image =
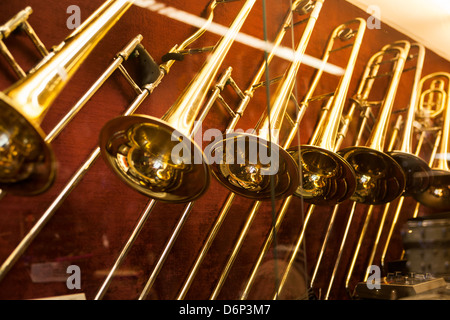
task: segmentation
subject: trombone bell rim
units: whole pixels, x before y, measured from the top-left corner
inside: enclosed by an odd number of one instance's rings
[[[8,161],[7,156],[10,160],[13,155],[10,149],[18,146],[11,138],[14,134],[13,129],[19,136],[18,140],[22,137],[25,140],[19,141],[21,148],[25,146],[32,149],[29,156],[25,155],[21,152],[17,152],[24,157],[17,160],[22,162],[17,170],[24,170],[29,172],[24,177],[6,178],[6,176],[4,181],[0,176],[0,188],[11,194],[22,196],[29,196],[38,195],[48,190],[53,184],[56,177],[56,172],[57,166],[54,153],[49,143],[45,141],[45,134],[39,126],[28,120],[27,116],[20,111],[21,109],[15,101],[5,94],[0,91],[0,162]],[[3,163],[1,171],[5,168]],[[32,166],[25,169],[26,165]],[[1,139],[2,135],[5,139]]]
[[[173,203],[182,203],[194,201],[204,194],[210,183],[210,171],[202,150],[196,142],[163,120],[145,115],[118,116],[108,121],[100,132],[99,141],[102,156],[107,164],[117,175],[120,179],[133,189],[144,195],[162,202]],[[183,153],[186,149],[189,155],[183,154],[182,158],[185,162],[173,160],[172,153],[177,146],[181,146]]]

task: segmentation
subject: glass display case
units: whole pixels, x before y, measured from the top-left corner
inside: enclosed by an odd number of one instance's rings
[[[373,14],[343,0],[210,0],[65,1],[5,0],[0,3],[0,101],[0,299],[175,300],[346,300],[359,298],[354,289],[388,283],[394,273],[427,275],[423,280],[448,279],[450,261],[440,250],[436,268],[431,254],[425,263],[408,263],[407,222],[445,213],[450,208],[447,158],[450,121],[448,103],[450,63],[429,48],[380,20]],[[448,231],[441,228],[443,243]]]

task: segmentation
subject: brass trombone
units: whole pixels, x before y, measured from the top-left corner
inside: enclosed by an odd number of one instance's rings
[[[450,74],[445,72],[437,72],[428,75],[422,78],[419,87],[421,91],[425,83],[429,80],[434,80],[431,84],[431,88],[423,92],[420,100],[421,106],[428,95],[437,95],[440,102],[443,107],[445,112],[443,118],[442,129],[442,133],[439,152],[436,156],[437,162],[432,168],[432,181],[428,189],[420,193],[413,195],[416,200],[425,206],[437,210],[444,211],[450,209],[450,172],[448,164],[448,149],[450,129],[450,109],[449,105],[450,83]]]
[[[293,193],[299,185],[299,176],[298,167],[295,161],[289,153],[279,145],[279,136],[291,94],[293,90],[298,70],[306,49],[304,41],[300,41],[295,49],[293,60],[283,76],[270,102],[270,109],[265,116],[260,119],[252,134],[227,132],[222,139],[213,143],[209,146],[208,151],[214,159],[210,166],[214,177],[223,185],[234,193],[241,196],[259,201],[274,198],[279,199]],[[310,15],[317,20],[323,1],[314,1],[314,11]],[[309,28],[304,32],[304,37],[310,37],[314,28]],[[304,1],[307,5],[310,1]]]
[[[261,206],[263,199],[254,202],[244,225],[232,249],[230,254],[210,297],[210,300],[217,299],[220,293],[231,268],[234,263],[253,222]],[[271,106],[279,111],[283,110],[283,104],[287,104],[292,96],[292,91],[288,94],[283,88],[289,87],[293,91],[293,85],[291,82],[296,79],[291,78],[296,72],[300,66],[300,62],[294,60],[290,65],[279,83],[275,94],[280,94],[280,97],[274,96],[275,104]],[[308,19],[308,23],[303,32],[302,38],[298,44],[296,52],[300,52],[304,46],[303,52],[305,50],[318,17],[323,5],[323,0],[317,0],[310,9],[312,10]],[[282,149],[286,150],[293,140],[298,129],[298,126],[308,106],[307,103],[300,105],[295,120],[292,124],[292,127],[285,142],[284,140]],[[317,73],[322,73],[324,64],[322,64]],[[268,117],[261,117],[266,121],[268,120]],[[250,194],[246,197],[252,197],[256,195]],[[241,194],[233,190],[233,194]],[[292,195],[288,195],[286,199],[290,199]],[[280,196],[275,193],[275,197]],[[293,70],[295,67],[297,70]]]
[[[99,9],[52,52],[46,56],[43,63],[38,69],[16,83],[0,94],[0,131],[3,137],[0,149],[0,188],[8,192],[21,195],[35,195],[43,192],[51,186],[55,178],[56,164],[53,152],[50,146],[45,140],[45,135],[39,126],[52,103],[93,49],[133,3],[126,0],[112,0],[104,3]]]
[[[339,37],[339,31],[343,32],[341,40],[348,40],[357,33],[356,38],[352,44],[353,48],[349,58],[346,74],[341,78],[334,94],[341,95],[334,106],[332,111],[325,109],[318,123],[325,124],[328,117],[328,112],[332,112],[335,116],[340,115],[336,121],[340,123],[342,118],[342,125],[340,127],[340,132],[335,134],[333,141],[333,149],[329,150],[331,154],[339,148],[348,130],[349,125],[357,106],[353,102],[347,114],[343,118],[342,115],[342,109],[345,102],[347,91],[353,70],[356,57],[360,47],[363,34],[365,29],[365,21],[359,18],[350,21],[338,27],[333,31],[334,35]],[[310,219],[316,208],[315,200],[319,203],[320,198],[314,199],[314,197],[310,197],[313,201],[309,206],[299,235],[294,245],[286,266],[279,283],[274,293],[273,299],[278,299],[284,288],[297,255],[300,250],[303,243],[306,229],[309,225]],[[312,93],[311,89],[315,87],[320,79],[320,73],[318,73],[313,81],[313,85],[307,95],[307,98],[311,98]],[[288,204],[288,197],[284,202],[279,216],[284,215]],[[326,108],[334,103],[334,98],[333,96],[328,99]],[[314,136],[318,136],[321,130],[315,130],[312,136],[311,141],[315,140]],[[336,203],[332,216],[334,216],[340,204]],[[247,283],[246,292],[253,280],[251,277]],[[346,27],[352,26],[354,24],[358,27],[354,30]],[[253,278],[258,266],[257,264],[252,272]],[[264,252],[261,252],[258,263],[260,261]],[[351,45],[345,45],[340,48],[347,48]],[[333,37],[330,37],[330,43],[332,43]],[[324,55],[326,58],[328,54],[326,51]],[[329,46],[328,51],[333,49]],[[332,203],[339,199],[335,198]],[[339,50],[339,48],[332,50]]]
[[[177,117],[173,114],[178,113],[183,114],[189,122],[188,131],[183,133],[185,138],[194,136],[199,125],[194,126],[194,121],[197,117],[190,112],[199,113],[202,103],[206,96],[207,91],[216,74],[226,54],[254,4],[255,0],[247,0],[227,32],[214,48],[210,57],[203,65],[201,69],[172,107],[168,111],[163,118],[170,118],[170,121],[176,123]],[[138,299],[144,299],[150,291],[157,276],[192,209],[196,199],[205,191],[209,181],[209,169],[206,175],[201,173],[202,177],[207,183],[201,186],[204,190],[199,193],[194,190],[194,194],[189,190],[190,186],[186,186],[185,181],[178,180],[179,186],[165,195],[150,188],[137,190],[147,195],[151,198],[136,226],[104,283],[97,294],[95,299],[101,299],[108,288],[114,273],[125,258],[158,200],[169,202],[189,202],[185,207],[181,216],[145,286]],[[167,132],[168,125],[165,121],[141,115],[138,118],[142,125],[153,127],[160,122],[160,129]],[[112,158],[107,153],[105,143],[109,138],[105,130],[112,129],[110,121],[103,129],[100,135],[100,144],[105,159],[110,165]],[[229,78],[231,69],[227,69],[213,95],[216,96]],[[210,14],[207,24],[213,18],[212,11],[219,2],[213,0],[210,7]],[[199,118],[202,122],[212,103],[208,103]],[[138,187],[133,184],[131,175],[129,178],[122,176],[123,172],[120,176],[135,189]],[[204,158],[200,164],[196,163],[197,168],[205,167]],[[178,169],[183,169],[184,163],[179,163]],[[194,141],[189,139],[188,144],[195,145]],[[122,117],[111,120],[120,122]],[[165,142],[170,144],[170,136],[166,136],[169,140]],[[197,181],[187,181],[194,185]],[[125,116],[124,122],[131,117]],[[198,35],[194,35],[189,39],[194,39]],[[173,132],[177,132],[176,128],[172,128]],[[162,187],[155,184],[155,188]],[[201,29],[205,30],[206,25]],[[196,103],[189,105],[194,101]]]
[[[416,57],[415,71],[409,104],[407,110],[406,119],[403,124],[403,134],[400,147],[397,151],[394,147],[400,124],[396,125],[387,153],[395,159],[404,170],[406,177],[405,191],[398,201],[389,235],[391,235],[406,197],[412,194],[424,191],[429,186],[430,180],[430,172],[431,170],[426,162],[418,156],[420,153],[423,136],[423,131],[417,144],[416,152],[412,153],[414,126],[414,120],[418,105],[417,96],[418,98],[418,88],[422,75],[422,71],[425,58],[425,46],[414,42],[410,47],[410,57]],[[387,203],[384,208],[379,227],[374,241],[373,246],[369,260],[368,267],[372,265],[377,249],[391,203]],[[401,123],[403,117],[399,116],[396,122]],[[418,51],[416,55],[411,54],[414,50]],[[367,272],[364,281],[367,281]]]
[[[377,119],[365,146],[354,146],[345,148],[338,151],[354,168],[357,179],[357,187],[350,199],[359,203],[372,204],[383,204],[392,201],[400,196],[404,191],[406,180],[405,175],[402,169],[395,160],[384,152],[384,146],[387,130],[400,77],[409,52],[410,44],[405,41],[398,41],[391,45],[387,45],[371,57],[364,72],[362,81],[357,95],[357,99],[366,100],[374,80],[378,77],[376,73],[382,63],[386,63],[385,59],[388,55],[393,54],[393,59],[388,62],[393,62],[395,66],[390,76],[390,81],[388,89],[380,107]]]
[[[324,113],[316,130],[313,134],[309,144],[291,148],[287,151],[296,159],[300,160],[302,179],[302,184],[296,191],[295,195],[302,197],[307,203],[322,204],[337,204],[352,196],[356,188],[356,180],[353,168],[347,161],[335,152],[336,141],[347,94],[356,61],[362,41],[366,24],[361,17],[341,25],[332,32],[323,59],[327,60],[336,39],[340,39],[343,43],[354,36],[353,49],[347,63],[345,75],[341,78],[335,93],[331,98],[329,109]],[[357,26],[355,30],[351,28],[353,24]]]
[[[77,102],[74,106],[50,133],[46,137],[46,142],[51,142],[61,131],[68,121],[70,121],[100,88],[116,69],[119,69],[126,80],[135,90],[138,95],[125,113],[132,113],[154,89],[160,82],[164,74],[161,69],[158,73],[158,67],[152,58],[141,44],[142,36],[137,34],[117,55],[114,60],[104,72]],[[100,155],[100,148],[97,147],[89,156],[87,160],[77,170],[33,227],[22,240],[0,267],[0,282],[10,269],[25,251],[34,239],[41,231],[50,220],[66,199],[75,188],[81,181]],[[130,56],[137,58],[140,66],[145,72],[137,82],[134,81],[126,69],[123,65],[124,61],[129,59]]]
[[[142,36],[138,35],[129,42],[116,56],[114,60],[106,70],[55,128],[49,134],[46,139],[53,139],[60,132],[63,125],[77,113],[80,109],[93,95],[115,70],[119,69],[127,81],[137,94],[136,97],[124,113],[124,115],[129,115],[135,112],[143,102],[154,90],[161,82],[165,75],[169,73],[171,68],[175,61],[167,59],[162,65],[157,66],[156,63],[141,44]],[[65,200],[81,181],[100,156],[100,147],[97,147],[88,157],[85,162],[81,165],[69,180],[62,190],[49,206],[42,216],[11,254],[0,267],[0,281],[4,278],[7,273],[53,216]],[[176,54],[182,51],[200,37],[205,31],[212,18],[212,12],[210,17],[205,23],[203,27],[199,29],[182,43],[172,48],[169,53]],[[138,59],[141,73],[139,81],[135,82],[121,62],[128,59],[133,53]],[[116,267],[118,267],[126,255],[122,253],[104,285],[102,287],[102,294],[105,293]],[[138,224],[137,231],[142,225],[148,217],[150,210],[147,210],[143,215]],[[124,250],[125,252],[131,247],[134,239],[131,239],[127,244]],[[147,206],[147,209],[152,207],[153,202]]]
[[[430,132],[434,132],[435,137],[428,164],[429,167],[433,166],[437,152],[439,148],[442,134],[442,126],[437,126],[433,123],[446,108],[446,98],[447,94],[445,90],[445,82],[443,79],[431,77],[431,81],[428,89],[424,90],[423,85],[422,86],[422,91],[420,94],[420,98],[417,102],[416,115],[421,125],[421,132],[416,149],[416,155],[418,156],[421,150],[426,135]],[[385,260],[394,230],[398,221],[398,218],[402,209],[403,200],[401,197],[396,209],[381,256],[381,265],[385,268]],[[420,202],[417,202],[412,217],[410,218],[417,218],[419,212]],[[403,250],[402,259],[404,252]]]
[[[368,115],[371,111],[373,105],[381,104],[381,112],[386,110],[393,102],[402,72],[411,47],[410,43],[406,41],[397,41],[384,47],[370,58],[368,62],[355,97],[354,102],[366,109],[363,112],[363,120],[358,133],[356,146],[360,145]],[[342,255],[349,231],[358,202],[361,202],[370,204],[367,211],[363,227],[360,234],[346,279],[346,289],[348,290],[350,278],[358,256],[360,248],[374,210],[374,200],[380,204],[387,200],[384,193],[376,193],[372,195],[368,192],[364,195],[369,197],[368,202],[363,199],[354,199],[343,237],[339,250],[325,298],[328,299]],[[380,102],[369,100],[369,94],[372,90],[376,79],[389,76],[391,78],[384,94],[385,99]],[[415,82],[420,75],[424,52],[420,50],[418,45],[419,51],[416,67]],[[387,202],[384,212],[385,215],[389,207],[389,203],[403,193],[403,189],[395,188],[395,182],[392,189],[397,192],[396,196],[392,194],[392,199]],[[379,74],[379,68],[382,63],[387,64],[392,68],[389,71]],[[377,129],[380,135],[381,129],[374,127],[372,133],[372,139]],[[399,130],[399,123],[394,130],[394,138]],[[390,152],[395,140],[391,139],[390,147],[388,149]],[[398,172],[399,165],[391,158]],[[387,59],[392,52],[394,53],[394,59]],[[415,97],[411,96],[411,102],[414,106]],[[400,179],[405,174],[399,175]],[[413,95],[416,88],[413,88]],[[368,147],[361,147],[363,150]],[[386,132],[381,134],[385,136]],[[406,179],[403,180],[406,185]],[[384,141],[382,144],[384,149]]]
[[[207,190],[210,180],[210,171],[205,157],[202,150],[191,137],[192,130],[208,91],[218,72],[219,68],[256,0],[247,0],[225,35],[217,44],[209,57],[195,77],[161,119],[143,115],[136,115],[112,119],[102,128],[99,139],[103,157],[112,170],[129,186],[148,197],[162,201],[174,203],[189,202],[199,198]]]
[[[281,29],[277,35],[271,51],[267,55],[266,61],[263,62],[253,78],[251,83],[248,88],[241,97],[241,101],[233,118],[226,130],[227,133],[231,132],[235,129],[238,122],[251,100],[256,90],[262,86],[261,80],[268,64],[271,62],[275,54],[275,50],[278,48],[286,33],[287,29],[293,25],[293,13],[295,12],[301,15],[309,14],[314,5],[310,1],[296,0],[286,16]],[[217,219],[212,228],[203,246],[181,288],[177,298],[179,300],[184,299],[198,271],[222,224],[225,219],[232,204],[236,196],[235,193],[230,192],[223,207],[221,209]],[[315,24],[316,15],[311,16],[302,20],[303,22],[312,21],[306,28],[313,28],[313,21]],[[304,45],[309,38],[305,37],[304,40]],[[319,6],[316,10],[320,10]]]

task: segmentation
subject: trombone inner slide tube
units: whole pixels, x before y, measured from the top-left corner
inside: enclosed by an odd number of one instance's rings
[[[201,69],[170,108],[161,119],[143,115],[136,115],[112,119],[102,128],[99,139],[103,157],[107,163],[123,182],[139,192],[151,198],[166,202],[175,203],[190,202],[202,196],[209,186],[210,180],[210,172],[207,160],[202,150],[191,137],[195,121],[219,68],[256,0],[247,0],[241,10],[224,36],[217,44]]]
[[[53,152],[49,144],[45,140],[45,134],[39,126],[52,103],[97,44],[114,25],[133,3],[125,0],[106,1],[87,21],[86,21],[58,46],[45,63],[37,70],[14,84],[0,95],[0,188],[9,193],[21,195],[35,195],[46,191],[53,183],[56,173],[56,164]]]

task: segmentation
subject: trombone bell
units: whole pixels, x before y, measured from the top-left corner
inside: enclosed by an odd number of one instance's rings
[[[277,199],[290,195],[296,190],[299,184],[299,176],[298,167],[295,161],[288,152],[276,144],[253,134],[233,133],[225,135],[221,141],[214,143],[211,147],[211,154],[217,160],[211,166],[211,170],[213,174],[223,185],[234,193],[250,199],[267,200],[273,196]],[[273,177],[273,186],[271,181]]]
[[[209,168],[203,156],[203,151],[194,141],[162,120],[150,116],[140,115],[134,115],[125,117],[119,117],[109,121],[102,129],[100,135],[100,141],[102,156],[121,180],[139,192],[152,198],[171,203],[192,201],[200,197],[207,189],[210,181]]]
[[[0,188],[8,192],[18,195],[35,195],[43,192],[51,186],[55,179],[56,165],[54,154],[49,145],[45,140],[45,135],[39,126],[35,126],[20,112],[21,108],[17,106],[15,101],[0,91]]]
[[[415,200],[428,207],[431,208],[444,211],[448,211],[450,208],[450,171],[442,170],[432,169],[432,182],[428,188],[428,189],[423,192],[414,195]]]
[[[304,198],[308,203],[312,203],[316,205],[326,205],[337,204],[349,198],[354,193],[356,186],[355,173],[352,166],[345,160],[334,152],[317,146],[307,145],[308,146],[294,147],[288,150],[293,157],[301,160],[302,170],[302,185],[296,190],[295,195]]]
[[[368,147],[360,146],[354,146],[338,151],[353,167],[356,175],[357,184],[355,192],[349,199],[361,203],[371,204],[375,205],[380,204],[384,204],[392,201],[399,197],[403,192],[405,185],[405,175],[399,164],[391,157],[385,153]]]

